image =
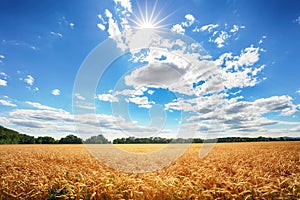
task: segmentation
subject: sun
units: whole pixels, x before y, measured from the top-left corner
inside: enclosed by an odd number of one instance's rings
[[[134,23],[134,28],[139,29],[161,29],[167,26],[167,24],[163,24],[163,23],[166,19],[170,17],[170,15],[164,17],[160,17],[161,15],[162,10],[161,10],[157,12],[156,9],[158,0],[155,1],[151,11],[150,10],[148,6],[148,1],[146,0],[145,3],[145,8],[143,11],[138,3],[137,5],[138,9],[138,13],[137,14],[133,12],[134,19],[130,19],[130,21]]]

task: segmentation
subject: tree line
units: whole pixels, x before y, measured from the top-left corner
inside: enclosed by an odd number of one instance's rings
[[[84,140],[74,135],[68,135],[58,140],[54,139],[53,137],[47,136],[43,136],[35,138],[34,136],[31,136],[17,132],[17,131],[6,128],[0,125],[0,144],[84,144],[82,143],[89,144],[107,144],[112,142],[107,139],[101,134],[96,136],[92,136],[88,139]],[[251,142],[274,141],[300,141],[300,137],[276,137],[278,138],[264,137],[260,136],[255,138],[245,137],[228,137],[213,139],[189,138],[191,139],[177,138],[173,139],[169,138],[156,137],[144,138],[137,138],[133,137],[123,138],[117,138],[112,141],[113,144],[156,144],[179,143],[212,143],[219,142],[217,143],[236,142]]]
[[[275,141],[300,141],[300,138],[290,137],[276,137],[278,138],[264,137],[260,136],[260,137],[253,138],[247,137],[228,137],[211,139],[191,138],[186,139],[182,138],[177,138],[173,139],[157,137],[143,138],[127,137],[129,138],[118,138],[113,140],[113,144],[156,144],[177,143],[215,143],[215,142],[219,143],[240,142],[254,142]]]
[[[53,137],[47,136],[43,136],[35,138],[34,136],[30,136],[25,134],[22,134],[14,130],[9,129],[2,126],[0,126],[0,144],[80,144],[84,143],[82,139],[74,135],[69,135],[58,140],[54,139]]]

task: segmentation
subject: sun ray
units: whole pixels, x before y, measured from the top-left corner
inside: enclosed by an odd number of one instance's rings
[[[148,28],[153,29],[161,29],[166,27],[167,26],[169,25],[165,24],[161,24],[172,15],[174,14],[174,12],[164,17],[160,17],[162,12],[162,10],[156,11],[158,2],[158,0],[155,0],[153,5],[150,9],[150,7],[147,0],[145,2],[145,9],[143,10],[140,5],[138,1],[137,4],[137,8],[138,12],[136,13],[133,12],[132,15],[134,18],[128,19],[134,24],[134,28],[137,29],[144,29]]]

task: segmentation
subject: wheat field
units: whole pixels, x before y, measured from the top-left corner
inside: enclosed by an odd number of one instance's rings
[[[83,145],[0,145],[0,199],[125,199],[300,199],[300,142],[258,142],[256,143],[235,143],[217,144],[207,156],[203,158],[199,157],[200,144],[194,144],[179,158],[160,170],[147,173],[136,173],[124,172],[107,167],[92,156]],[[125,145],[121,148],[146,153],[148,148],[152,151],[164,147],[149,145]],[[125,159],[120,162],[127,162]]]

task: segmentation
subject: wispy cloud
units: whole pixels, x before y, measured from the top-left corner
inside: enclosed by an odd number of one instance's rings
[[[85,96],[84,98],[81,94],[78,93],[75,93],[74,95],[77,100],[81,100],[84,101],[85,100]]]
[[[33,44],[30,44],[25,42],[13,40],[7,40],[9,41],[5,40],[2,40],[2,44],[5,45],[21,46],[24,47],[29,48],[33,50],[38,50],[38,47]]]
[[[0,104],[2,104],[4,106],[16,107],[17,105],[13,103],[9,102],[11,101],[0,99]]]
[[[197,27],[192,31],[194,32],[198,32],[203,31],[201,32],[206,31],[211,32],[216,28],[220,26],[217,24],[208,24],[201,27],[202,28],[197,28]]]
[[[35,108],[45,110],[59,110],[56,108],[52,107],[40,104],[41,103],[35,102],[26,101],[25,103]]]
[[[297,24],[300,24],[300,16],[296,18],[295,21]]]
[[[50,34],[56,37],[62,38],[64,36],[60,33],[51,31]]]

